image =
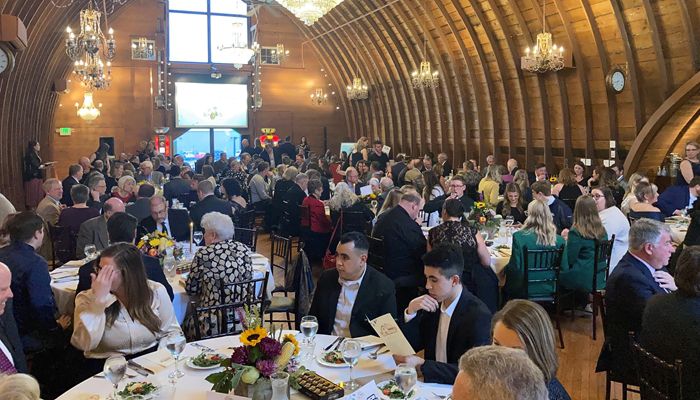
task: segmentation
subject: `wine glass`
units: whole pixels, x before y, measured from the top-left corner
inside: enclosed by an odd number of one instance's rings
[[[195,245],[199,246],[200,245],[203,238],[203,232],[199,231],[195,231],[194,233],[193,231],[193,240],[195,244]]]
[[[166,350],[167,349],[175,359],[175,370],[168,375],[170,379],[180,378],[184,376],[184,374],[179,368],[179,361],[180,355],[184,349],[186,345],[186,340],[182,332],[173,332],[168,335],[164,338]]]
[[[97,252],[96,246],[93,244],[87,244],[84,248],[84,253],[86,257],[86,259],[91,260],[96,256]]]
[[[313,342],[319,327],[318,321],[316,317],[311,315],[306,315],[301,320],[300,329],[306,341]]]
[[[417,372],[415,368],[405,363],[400,363],[397,367],[394,374],[394,378],[398,387],[401,389],[404,395],[404,399],[408,399],[410,393],[417,382]]]
[[[114,390],[112,398],[117,399],[118,385],[123,378],[126,372],[127,368],[127,363],[126,359],[122,356],[114,356],[107,359],[104,364],[103,368],[103,372],[106,378],[112,383]]]
[[[514,223],[514,217],[511,215],[509,215],[504,218],[505,223],[506,228],[507,227],[511,227]]]
[[[350,367],[350,371],[349,376],[350,380],[343,385],[347,390],[351,392],[357,389],[360,386],[353,380],[353,368],[357,363],[361,354],[362,350],[360,342],[356,340],[348,339],[341,344],[340,349],[342,356],[344,360]]]

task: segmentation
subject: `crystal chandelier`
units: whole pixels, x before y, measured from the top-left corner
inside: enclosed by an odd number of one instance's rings
[[[66,53],[74,63],[74,72],[78,77],[82,84],[89,91],[107,89],[111,82],[111,62],[116,55],[116,44],[113,29],[109,28],[108,32],[109,38],[107,39],[101,30],[100,18],[102,13],[93,8],[91,1],[87,9],[80,11],[80,32],[76,37],[69,25],[66,30],[68,36],[65,42]],[[102,57],[106,58],[106,62],[102,61]]]
[[[307,25],[312,25],[332,9],[344,0],[277,0],[278,3],[289,10],[290,12]]]
[[[543,31],[537,35],[537,42],[532,51],[528,46],[525,51],[526,55],[521,58],[521,69],[535,73],[542,73],[561,70],[564,66],[563,52],[564,48],[553,43],[552,34],[546,31],[545,10],[546,0],[543,0]]]
[[[229,50],[234,62],[233,64],[235,68],[240,69],[244,64],[248,64],[253,56],[255,55],[258,47],[257,43],[254,43],[252,47],[248,47],[248,41],[241,32],[245,24],[238,22],[232,24],[233,28],[233,39],[230,45],[220,45],[216,47],[220,51]]]
[[[412,79],[411,79],[413,87],[417,89],[422,88],[434,88],[438,86],[439,82],[438,71],[432,71],[431,63],[427,60],[423,60],[420,65],[420,69],[413,71],[411,75]],[[427,54],[427,38],[424,41],[424,50],[423,54]]]
[[[84,98],[82,106],[79,105],[79,103],[74,103],[77,110],[77,116],[86,121],[92,121],[99,117],[101,113],[100,109],[94,105],[93,96],[93,92],[86,91],[84,94]],[[102,104],[99,104],[99,107],[102,107]]]
[[[324,92],[323,88],[316,88],[314,92],[310,95],[312,104],[317,105],[319,106],[327,103],[328,95],[329,94],[324,93]]]
[[[137,39],[132,40],[132,58],[137,59],[148,60],[152,59],[155,55],[155,50],[153,42],[149,41],[146,37],[140,37]]]
[[[364,85],[361,78],[355,77],[351,86],[347,86],[347,93],[348,99],[353,100],[364,100],[368,98],[368,89],[367,85]]]

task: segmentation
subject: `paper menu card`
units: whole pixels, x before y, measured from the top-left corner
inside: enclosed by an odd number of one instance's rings
[[[391,148],[390,146],[384,145],[382,149],[382,152],[388,155],[390,154]]]
[[[372,189],[371,185],[368,185],[360,187],[360,195],[365,196],[369,195],[372,193]]]
[[[369,321],[370,324],[375,331],[389,349],[393,355],[407,356],[416,354],[416,353],[396,323],[391,314],[388,313]]]
[[[377,385],[374,380],[372,380],[357,390],[350,394],[341,398],[341,399],[352,400],[379,400],[381,399],[379,391]]]

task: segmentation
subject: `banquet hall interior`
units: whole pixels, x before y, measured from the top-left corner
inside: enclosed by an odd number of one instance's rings
[[[134,382],[153,382],[156,398],[205,399],[212,390],[262,400],[291,398],[275,391],[275,374],[287,374],[294,398],[331,399],[310,391],[295,368],[301,365],[351,394],[353,375],[360,384],[400,379],[408,369],[420,381],[390,393],[379,384],[361,388],[383,398],[465,399],[700,399],[700,350],[700,184],[700,0],[2,0],[0,14],[0,395],[24,391],[29,399],[131,398]],[[366,344],[378,343],[355,358],[345,356],[354,343]],[[211,353],[221,354],[229,363],[192,364]],[[293,362],[280,361],[289,342],[294,346]],[[201,368],[223,373],[218,387]],[[538,385],[525,385],[525,369],[537,377]],[[261,375],[250,382],[238,381],[244,371]],[[256,346],[282,353],[269,360]],[[523,365],[497,371],[509,358]],[[116,379],[109,365],[127,366]],[[341,369],[328,358],[335,347]],[[247,321],[257,303],[258,322]],[[267,383],[267,393],[252,390]]]

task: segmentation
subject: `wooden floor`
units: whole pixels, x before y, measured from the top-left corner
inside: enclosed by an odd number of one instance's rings
[[[567,314],[562,320],[562,328],[564,336],[565,348],[558,350],[560,364],[558,374],[559,379],[570,395],[573,400],[605,400],[605,373],[595,373],[595,367],[602,344],[602,335],[601,322],[598,320],[598,333],[597,340],[593,341],[591,337],[591,315],[576,316],[573,322]],[[268,257],[270,256],[270,242],[268,234],[258,235],[257,252]],[[613,384],[611,399],[621,399],[622,397],[620,385]],[[275,282],[281,283],[283,278],[280,270],[275,270]],[[629,400],[640,399],[637,395],[628,395]],[[314,270],[315,280],[320,271]],[[294,251],[296,253],[296,241]]]

